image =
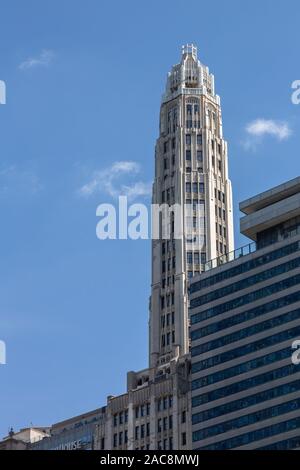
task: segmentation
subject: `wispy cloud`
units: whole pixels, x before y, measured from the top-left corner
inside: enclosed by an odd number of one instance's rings
[[[269,136],[276,138],[279,142],[287,139],[292,135],[292,131],[288,122],[284,121],[277,121],[269,119],[270,120],[260,118],[248,123],[245,129],[247,136],[243,143],[244,147],[247,149],[255,149],[259,143],[261,143],[264,137]]]
[[[44,49],[38,56],[28,58],[19,64],[19,69],[22,70],[30,69],[36,67],[48,67],[52,62],[55,56],[54,52],[52,50],[48,50]]]
[[[38,192],[42,189],[42,185],[39,178],[34,171],[26,169],[21,169],[15,165],[11,165],[6,167],[2,167],[0,170],[0,195],[4,196],[7,195],[9,196],[21,194],[34,194]]]
[[[95,171],[92,176],[90,181],[84,185],[79,190],[79,194],[82,196],[88,197],[96,193],[105,193],[114,198],[124,195],[132,200],[138,197],[148,197],[151,193],[151,183],[140,181],[134,181],[131,183],[124,182],[124,177],[135,179],[141,172],[140,166],[137,162],[131,161],[119,161],[113,163],[111,166],[102,170]]]

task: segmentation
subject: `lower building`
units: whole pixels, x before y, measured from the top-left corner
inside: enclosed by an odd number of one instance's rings
[[[30,446],[30,445],[39,441],[50,435],[50,427],[28,427],[30,428],[25,428],[15,433],[12,428],[8,435],[9,436],[4,437],[2,441],[0,441],[0,450],[27,450]]]
[[[106,411],[106,428],[97,426],[95,433],[95,449],[120,450],[158,450],[191,449],[190,406],[189,375],[190,367],[189,356],[179,358],[175,356],[169,363],[159,367],[138,372],[129,372],[127,378],[127,393],[117,397],[109,396]]]
[[[240,208],[246,215],[241,220],[241,232],[253,240],[251,245],[210,262],[205,273],[191,280],[190,287],[191,353],[192,366],[191,377],[192,401],[192,433],[193,449],[206,450],[241,449],[295,449],[300,447],[300,366],[292,362],[292,342],[300,337],[300,177],[241,203]]]
[[[96,428],[98,429],[105,428],[106,407],[103,407],[69,419],[55,424],[51,426],[49,436],[37,442],[30,444],[29,449],[34,450],[91,450],[95,448],[94,443],[94,436]]]

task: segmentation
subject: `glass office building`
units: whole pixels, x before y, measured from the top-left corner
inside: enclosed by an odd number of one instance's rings
[[[192,395],[192,434],[193,448],[201,450],[248,449],[295,449],[300,447],[300,366],[292,362],[293,342],[300,338],[300,177],[241,203],[240,208],[245,215],[241,220],[241,232],[252,239],[252,243],[246,247],[207,263],[205,273],[192,279],[190,285],[190,327],[192,367],[191,381]]]

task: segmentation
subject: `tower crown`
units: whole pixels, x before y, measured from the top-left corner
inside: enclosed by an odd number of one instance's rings
[[[203,65],[197,57],[197,47],[193,44],[187,44],[182,46],[182,51],[181,62],[173,66],[168,75],[165,93],[162,100],[164,102],[168,101],[174,98],[179,94],[189,94],[191,93],[190,89],[194,89],[194,93],[198,95],[202,94],[206,95],[207,94],[214,98],[215,98],[214,81],[214,76],[210,74],[207,66]]]

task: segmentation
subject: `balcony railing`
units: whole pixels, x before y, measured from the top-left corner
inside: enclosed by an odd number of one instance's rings
[[[246,245],[231,252],[227,253],[207,262],[204,266],[204,270],[205,272],[209,271],[214,268],[218,267],[224,264],[235,260],[252,253],[256,251],[257,249],[257,244],[254,242],[251,243]]]

